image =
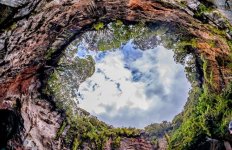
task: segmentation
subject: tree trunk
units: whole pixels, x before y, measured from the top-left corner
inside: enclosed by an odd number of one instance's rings
[[[56,134],[62,123],[65,117],[65,114],[56,109],[54,102],[43,96],[41,89],[46,82],[49,72],[49,67],[56,67],[58,59],[66,46],[79,35],[87,30],[91,30],[93,24],[100,21],[106,23],[119,19],[129,23],[142,21],[155,23],[159,24],[166,23],[182,29],[188,34],[197,38],[197,49],[194,53],[198,56],[204,55],[210,65],[210,69],[214,71],[213,79],[216,84],[215,90],[220,91],[231,79],[231,70],[223,64],[219,64],[217,60],[221,58],[227,61],[231,61],[228,56],[230,49],[228,45],[221,36],[214,34],[208,29],[206,25],[192,16],[192,10],[184,9],[176,2],[172,3],[152,0],[52,0],[37,0],[29,1],[29,0],[21,5],[14,5],[14,8],[9,6],[1,5],[0,8],[3,12],[0,19],[0,52],[1,56],[0,65],[0,117],[0,121],[6,123],[7,127],[0,123],[0,147],[12,144],[14,148],[45,149],[64,149],[60,139],[56,139]],[[210,40],[217,42],[217,47],[212,47],[206,42]]]

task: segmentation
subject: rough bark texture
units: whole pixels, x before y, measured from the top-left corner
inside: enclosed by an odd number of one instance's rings
[[[0,50],[2,58],[0,61],[0,109],[5,109],[16,113],[23,118],[24,130],[20,132],[19,138],[16,137],[7,144],[13,145],[14,148],[31,149],[35,148],[40,149],[63,149],[61,139],[56,139],[56,134],[64,117],[54,106],[53,102],[48,101],[47,99],[41,98],[40,89],[49,69],[56,66],[56,60],[60,55],[63,49],[77,36],[86,30],[91,29],[91,25],[99,21],[108,22],[118,19],[129,21],[159,22],[169,23],[182,28],[192,35],[198,38],[197,50],[195,53],[199,56],[204,55],[210,65],[209,70],[213,70],[213,77],[217,90],[222,89],[231,79],[231,70],[225,67],[223,63],[217,62],[221,59],[231,61],[228,56],[230,49],[225,40],[221,37],[214,34],[203,24],[191,16],[190,10],[186,10],[182,9],[174,3],[160,2],[153,0],[58,0],[54,1],[48,0],[38,0],[30,1],[28,0],[25,4],[16,8],[10,8],[6,6],[1,6],[5,12],[10,12],[10,15],[0,14],[3,16],[0,22]],[[150,144],[142,139],[123,139],[121,149],[152,149]],[[217,46],[213,48],[206,42],[209,40],[215,41]],[[52,55],[47,55],[53,51]]]

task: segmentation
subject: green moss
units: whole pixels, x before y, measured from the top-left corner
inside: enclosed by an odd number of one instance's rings
[[[119,148],[120,147],[121,137],[117,137],[113,139],[112,144],[112,148],[115,149]]]
[[[181,50],[187,46],[192,46],[190,47],[196,48],[197,46],[197,39],[193,38],[190,40],[181,40],[177,45],[178,49],[179,47],[180,49]]]
[[[206,25],[209,30],[213,32],[211,33],[217,34],[215,35],[220,35],[224,37],[226,36],[226,31],[225,30],[221,30],[214,26],[210,25]]]
[[[225,28],[225,30],[218,29],[218,28],[211,25],[207,25],[207,27],[213,34],[218,35],[226,42],[227,42],[227,43],[229,47],[231,52],[232,52],[232,41],[227,39],[226,37],[227,35],[226,36],[227,32]],[[213,40],[209,41],[209,44],[213,47],[215,47],[216,43],[215,45],[215,41],[211,41]],[[229,30],[231,30],[232,31],[231,27],[232,28],[229,24],[228,27],[229,25]]]
[[[203,55],[202,54],[201,59],[203,62],[203,67],[204,79],[208,82],[209,82],[208,75],[208,63],[206,59],[205,59]]]
[[[230,60],[227,64],[226,66],[232,70],[232,52],[230,52],[229,56],[229,60]]]
[[[151,141],[151,144],[156,145],[158,145],[158,140],[155,138],[154,137]]]
[[[209,87],[210,85],[212,90],[215,86],[213,80],[213,76],[214,78],[213,74],[213,70],[210,71],[208,66],[208,62],[203,56],[202,54],[201,59],[203,61],[203,65],[202,65],[204,77],[206,83],[204,84],[208,84]]]
[[[168,30],[168,28],[166,27],[160,26],[162,27],[160,27],[155,31],[157,35],[164,35]]]
[[[55,52],[55,49],[51,48],[49,49],[48,49],[46,53],[45,58],[47,60],[51,59],[52,54]]]
[[[93,25],[93,27],[94,29],[98,31],[104,28],[104,23],[103,22],[99,22]]]
[[[216,43],[215,40],[210,40],[206,42],[211,46],[209,47],[216,47]]]
[[[180,1],[180,5],[183,7],[187,7],[187,1]]]
[[[207,7],[203,4],[201,3],[198,7],[196,12],[195,15],[195,16],[200,17],[205,13],[208,12],[212,11],[212,8],[211,7]]]
[[[122,26],[123,24],[124,23],[120,20],[117,20],[116,22],[116,26]]]
[[[57,133],[56,137],[60,137],[64,130],[67,125],[67,124],[64,120],[60,128]]]
[[[72,150],[78,150],[78,148],[80,144],[79,140],[77,139],[79,138],[75,138],[73,142]]]
[[[232,40],[227,40],[227,43],[230,48],[230,52],[232,53]]]

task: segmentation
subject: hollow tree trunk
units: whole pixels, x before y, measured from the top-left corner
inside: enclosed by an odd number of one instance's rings
[[[11,115],[13,119],[7,120],[2,119],[12,128],[7,132],[13,134],[12,136],[5,136],[7,133],[0,131],[3,136],[7,138],[0,144],[5,145],[7,140],[12,139],[7,142],[15,147],[24,148],[28,147],[42,149],[63,149],[61,139],[56,139],[56,134],[65,116],[55,108],[54,102],[41,96],[41,89],[47,76],[47,73],[51,67],[56,67],[57,60],[66,46],[80,34],[91,28],[92,24],[101,21],[106,23],[117,19],[135,22],[140,21],[158,23],[168,23],[188,31],[188,34],[197,37],[198,41],[196,55],[204,55],[209,62],[211,67],[214,71],[213,78],[217,84],[216,89],[219,90],[231,80],[231,70],[218,64],[216,58],[227,58],[230,48],[220,36],[212,35],[210,30],[198,20],[193,17],[189,11],[183,9],[175,3],[171,3],[152,0],[52,0],[36,0],[28,1],[14,8],[1,5],[1,10],[7,14],[2,14],[0,22],[0,50],[1,54],[0,67],[0,109],[8,112],[0,111],[0,115],[4,116],[8,119]],[[217,48],[212,48],[207,44],[206,40],[212,40],[218,43]],[[47,58],[47,53],[54,50],[51,57]],[[14,126],[17,122],[22,125],[19,127]],[[145,143],[149,148],[149,143]],[[1,124],[1,127],[7,128]]]

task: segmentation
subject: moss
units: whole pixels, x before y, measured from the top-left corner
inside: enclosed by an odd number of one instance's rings
[[[98,43],[98,50],[100,51],[104,51],[113,49],[115,47],[120,47],[121,43],[117,41],[112,41],[109,43],[104,42],[106,41],[100,40]]]
[[[205,6],[204,4],[200,3],[198,7],[196,12],[195,13],[196,18],[197,17],[201,17],[204,13],[212,11],[212,8],[210,7]]]
[[[11,31],[9,30],[13,30],[17,28],[17,23],[15,22],[5,30]]]
[[[232,70],[232,52],[230,52],[229,56],[229,60],[230,60],[227,64],[226,66]]]
[[[180,1],[180,5],[183,7],[187,7],[187,1]]]
[[[49,49],[48,49],[46,53],[45,58],[47,60],[51,59],[52,54],[55,52],[55,49],[51,48]]]
[[[117,137],[113,139],[112,144],[112,149],[116,149],[120,147],[121,137]]]
[[[220,35],[223,37],[227,36],[226,35],[226,31],[225,30],[221,30],[214,26],[210,25],[206,25],[207,27],[213,34]]]
[[[73,142],[72,150],[77,150],[80,144],[79,140],[77,139],[79,138],[75,138]]]
[[[203,59],[203,69],[204,77],[206,80],[207,82],[208,80],[207,74],[208,75],[207,71],[208,65],[207,61],[203,56],[202,54],[201,59],[202,61]]]
[[[151,141],[151,144],[156,145],[158,145],[158,140],[155,138],[154,137]]]
[[[208,61],[203,57],[205,56],[201,55],[201,60],[203,61],[203,65],[202,65],[204,77],[206,83],[210,85],[213,85],[213,71],[211,70],[210,72],[208,65]]]
[[[63,133],[65,128],[67,125],[66,121],[63,121],[63,122],[60,128],[57,133],[56,137],[60,137],[62,133]]]
[[[216,47],[216,43],[215,40],[208,40],[207,42],[210,46],[210,47],[214,48],[212,47]]]
[[[116,26],[122,26],[123,24],[124,23],[120,20],[117,20],[116,22]]]
[[[230,48],[230,52],[232,53],[232,40],[227,40],[227,43]]]
[[[229,47],[231,52],[232,52],[232,41],[226,38],[227,34],[227,30],[226,32],[227,29],[223,30],[211,25],[207,25],[207,27],[213,34],[218,35],[226,42],[227,42],[227,43]],[[209,44],[212,46],[210,47],[215,47],[216,43],[215,45],[215,41],[211,41],[213,40],[209,41]],[[232,29],[230,28],[232,28],[229,24],[229,30],[232,31]]]
[[[104,28],[104,23],[103,22],[99,22],[95,24],[94,23],[93,28],[98,31],[99,31],[99,30]]]

